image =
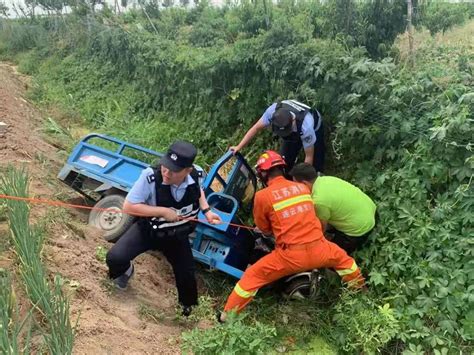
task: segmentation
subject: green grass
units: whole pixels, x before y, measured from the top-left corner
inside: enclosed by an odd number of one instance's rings
[[[243,312],[245,316],[240,322],[246,326],[253,328],[262,326],[275,328],[278,337],[266,351],[270,351],[274,346],[283,351],[304,351],[311,350],[314,342],[325,344],[324,350],[333,348],[329,345],[332,341],[331,334],[331,310],[326,306],[322,306],[318,300],[296,301],[286,301],[277,288],[268,287],[259,291],[256,297]],[[194,321],[203,320],[208,320],[216,327],[221,326],[215,321],[215,311],[223,309],[226,300],[235,285],[236,280],[220,272],[207,270],[203,267],[199,267],[199,273],[207,292],[200,296],[200,305],[190,318]],[[210,335],[215,341],[221,338],[216,335]],[[335,287],[331,283],[330,287]]]
[[[472,19],[462,26],[457,26],[443,33],[437,33],[434,37],[430,35],[429,31],[424,28],[416,30],[413,37],[414,41],[414,47],[415,53],[419,50],[434,44],[439,45],[447,45],[454,46],[457,48],[465,48],[472,51],[474,48],[474,43],[472,39],[474,36],[474,19]],[[408,53],[408,33],[399,35],[394,45],[399,49],[401,58],[406,60]]]
[[[315,336],[310,341],[307,345],[305,350],[298,350],[290,351],[290,354],[297,355],[315,354],[322,355],[336,355],[337,351],[331,346],[321,337]]]
[[[165,319],[165,314],[161,311],[149,305],[142,303],[138,305],[138,311],[139,317],[143,320],[145,320],[153,322],[159,324]]]
[[[95,252],[96,259],[102,263],[104,263],[105,265],[106,259],[107,249],[102,246],[97,246]]]
[[[196,355],[221,354],[255,354],[264,353],[273,348],[277,342],[277,333],[273,326],[257,322],[250,324],[245,322],[246,314],[237,315],[234,313],[230,313],[225,323],[204,330],[196,328],[188,332],[183,333],[182,338],[183,340],[182,347],[185,353],[191,352]]]
[[[114,280],[112,280],[106,276],[105,277],[101,279],[100,283],[102,288],[106,293],[110,295],[114,294],[117,290],[117,289],[113,281]]]

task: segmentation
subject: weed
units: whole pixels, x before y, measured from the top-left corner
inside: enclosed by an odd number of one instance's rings
[[[235,280],[229,277],[222,273],[215,270],[209,270],[208,267],[204,266],[200,264],[197,264],[199,274],[202,281],[206,289],[209,293],[209,296],[214,298],[225,297],[230,293],[235,285]]]
[[[106,260],[106,257],[108,250],[102,246],[97,246],[95,252],[95,256],[98,261],[105,264]]]
[[[196,329],[183,333],[182,337],[183,341],[183,349],[186,353],[191,352],[196,355],[205,354],[253,354],[262,353],[277,342],[277,333],[275,328],[258,322],[254,324],[246,324],[245,319],[246,315],[237,315],[234,313],[230,313],[225,323],[206,330]]]
[[[394,310],[389,303],[378,305],[369,297],[366,294],[356,293],[346,290],[335,308],[336,313],[334,314],[335,327],[333,335],[336,342],[340,344],[342,349],[349,353],[365,353],[369,354],[374,353],[379,349],[383,347],[398,334],[400,328],[399,321],[396,317]]]
[[[164,320],[165,316],[163,312],[148,305],[141,303],[140,302],[138,310],[138,313],[141,319],[146,320],[153,321],[151,322],[159,323]]]
[[[337,351],[331,346],[322,338],[315,335],[302,349],[298,348],[291,352],[291,354],[296,355],[316,354],[321,355],[336,355]]]
[[[65,128],[63,127],[51,117],[46,117],[48,118],[44,121],[43,132],[47,134],[46,140],[53,145],[63,150],[71,150],[72,146],[74,139],[73,141],[72,135],[69,128]]]
[[[37,226],[38,231],[44,232],[45,231],[50,231],[53,227],[58,226],[62,229],[67,224],[70,219],[69,213],[66,209],[62,208],[55,207],[51,207],[46,209],[46,213],[39,219]]]
[[[0,222],[8,220],[7,219],[7,207],[6,203],[2,200],[0,200]]]
[[[115,293],[117,289],[114,283],[110,278],[106,277],[105,277],[101,279],[100,283],[102,287],[102,288],[106,293],[110,295]]]
[[[47,156],[41,152],[35,152],[34,157],[42,166],[44,168],[49,162],[49,160]]]
[[[5,251],[9,249],[11,246],[8,233],[8,226],[4,223],[0,222],[0,253]]]
[[[81,289],[81,284],[80,282],[76,280],[69,279],[64,282],[68,285],[71,290],[77,291]]]
[[[198,301],[198,305],[194,307],[190,316],[186,317],[182,316],[181,311],[182,311],[181,307],[176,307],[176,318],[181,321],[188,323],[192,323],[201,321],[205,320],[206,321],[216,321],[216,309],[217,299],[213,298],[208,295],[200,295]]]

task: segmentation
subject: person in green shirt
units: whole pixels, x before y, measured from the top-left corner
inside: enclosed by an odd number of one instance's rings
[[[376,206],[369,196],[368,196],[357,187],[339,178],[331,176],[319,176],[312,165],[306,163],[302,163],[295,166],[290,173],[294,180],[302,183],[309,187],[312,192],[312,197],[316,212],[325,230],[328,224],[332,226],[335,230],[335,236],[331,241],[338,245],[350,254],[360,247],[366,242],[369,232],[375,227],[375,220]]]

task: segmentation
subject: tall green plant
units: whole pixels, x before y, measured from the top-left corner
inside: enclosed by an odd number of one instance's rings
[[[69,317],[69,301],[62,291],[62,281],[59,276],[55,276],[54,283],[50,288],[46,272],[41,260],[41,253],[43,245],[43,234],[37,229],[29,227],[29,206],[23,201],[7,200],[8,216],[12,242],[20,264],[20,272],[29,298],[33,306],[37,308],[47,325],[47,332],[44,336],[47,347],[52,354],[72,354],[74,336]],[[0,176],[0,189],[2,193],[11,196],[28,197],[28,177],[24,171],[10,168],[4,175]]]
[[[12,284],[10,275],[2,270],[0,273],[0,353],[8,355],[25,354],[29,354],[31,327],[26,328],[26,336],[21,340],[21,332],[25,329],[26,322],[29,318],[29,314],[22,320],[20,317],[18,304]]]

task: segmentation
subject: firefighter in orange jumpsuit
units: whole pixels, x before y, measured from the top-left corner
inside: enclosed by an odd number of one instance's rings
[[[333,268],[350,287],[361,288],[364,283],[364,279],[355,261],[345,251],[335,244],[326,240],[323,234],[321,224],[315,213],[310,192],[306,186],[300,183],[287,180],[284,176],[284,169],[286,165],[282,157],[276,152],[268,150],[257,161],[257,173],[260,179],[267,184],[267,187],[257,192],[255,196],[253,213],[256,226],[265,234],[273,234],[276,242],[276,248],[247,269],[229,296],[223,312],[220,316],[220,321],[225,321],[226,312],[233,310],[239,312],[253,299],[259,288],[288,275],[317,268]]]

